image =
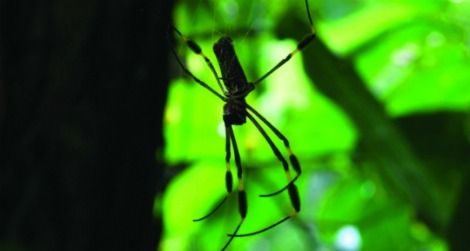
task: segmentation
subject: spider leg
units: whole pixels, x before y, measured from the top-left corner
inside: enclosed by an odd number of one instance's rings
[[[308,20],[312,28],[312,33],[315,33],[315,27],[314,27],[310,11],[310,8],[308,2],[310,1],[306,0],[305,1],[307,16]]]
[[[274,154],[282,164],[283,168],[288,179],[289,183],[291,183],[292,179],[289,169],[289,167],[288,163],[272,140],[267,134],[265,130],[264,130],[256,119],[249,113],[247,113],[247,115],[248,119],[252,122],[268,143],[272,150]]]
[[[266,78],[291,59],[296,53],[304,49],[316,36],[316,32],[310,13],[309,5],[308,4],[308,0],[305,0],[306,7],[308,19],[309,22],[312,30],[310,34],[306,35],[297,45],[296,49],[291,52],[283,59],[270,70],[253,83],[255,85],[260,82]]]
[[[269,194],[261,195],[259,196],[263,197],[267,197],[276,195],[287,189],[293,183],[297,180],[301,173],[301,169],[300,164],[297,158],[293,153],[290,146],[288,139],[275,127],[265,118],[258,112],[254,108],[247,104],[246,107],[251,112],[265,124],[266,124],[283,143],[288,153],[289,161],[297,175],[292,179],[288,170],[287,163],[278,150],[272,141],[267,135],[256,120],[249,114],[248,118],[252,121],[261,133],[266,139],[273,150],[274,153],[283,164],[284,169],[288,178],[288,184],[275,192]]]
[[[226,186],[227,194],[222,201],[219,202],[209,213],[202,217],[192,220],[195,221],[201,221],[207,218],[217,211],[225,202],[230,195],[232,194],[233,182],[230,163],[231,154],[230,150],[231,140],[231,128],[227,125],[225,125],[225,129],[226,141],[225,147],[226,157],[225,155],[226,169],[225,182]]]
[[[221,94],[220,94],[207,84],[198,78],[188,70],[179,57],[173,47],[170,46],[171,50],[175,57],[178,63],[184,72],[188,75],[195,81],[202,86],[207,89],[215,95],[225,102],[226,100],[226,98]]]
[[[272,140],[267,134],[265,130],[264,130],[256,119],[249,113],[247,113],[247,116],[252,122],[266,140],[273,151],[275,155],[281,162],[283,166],[286,176],[288,180],[288,184],[287,186],[272,194],[273,195],[277,194],[290,187],[298,177],[300,175],[301,171],[300,165],[296,157],[292,152],[290,148],[289,143],[286,137],[262,116],[254,109],[251,106],[247,105],[248,110],[252,112],[266,124],[283,142],[288,151],[289,157],[290,162],[297,174],[293,180],[289,171],[287,162],[280,152]],[[268,197],[265,195],[260,195],[263,197]]]
[[[246,217],[247,211],[247,201],[245,189],[244,190],[243,176],[240,156],[235,138],[231,125],[226,125],[227,130],[231,139],[233,148],[235,161],[237,169],[238,189],[238,197],[239,211],[241,218],[240,222],[235,229],[232,234],[228,234],[230,237],[222,249],[222,251],[225,250],[237,234],[240,228]]]
[[[297,44],[297,48],[291,52],[283,59],[270,70],[257,80],[252,83],[255,85],[257,84],[266,78],[291,59],[295,54],[303,49],[315,38],[315,34],[311,33],[305,37]]]
[[[179,37],[181,37],[183,40],[192,51],[198,55],[202,57],[211,70],[221,90],[225,93],[226,91],[220,81],[221,78],[219,77],[218,76],[214,66],[210,60],[203,52],[201,48],[195,41],[184,36],[176,27],[172,26],[173,29]]]
[[[291,202],[294,208],[294,211],[289,215],[276,222],[275,223],[257,231],[252,232],[243,234],[228,234],[228,236],[233,237],[245,237],[255,235],[266,231],[273,228],[282,223],[290,219],[295,217],[298,212],[300,211],[300,200],[297,187],[296,188],[295,184],[291,184],[288,189]]]
[[[248,118],[255,126],[260,132],[266,140],[270,146],[276,156],[282,163],[288,179],[289,183],[287,187],[289,195],[290,200],[294,210],[291,214],[285,217],[271,225],[268,226],[260,230],[249,233],[241,234],[234,233],[227,235],[232,238],[237,237],[242,237],[254,235],[268,230],[296,216],[296,215],[300,210],[300,200],[297,187],[293,182],[290,175],[287,162],[273,142],[269,137],[266,132],[261,126],[255,118],[249,113],[246,114]]]

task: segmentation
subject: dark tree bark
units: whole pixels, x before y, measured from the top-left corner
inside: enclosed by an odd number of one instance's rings
[[[162,117],[168,82],[167,58],[168,46],[166,35],[170,14],[170,1],[131,0],[113,1],[70,0],[62,1],[33,1],[3,0],[0,4],[0,227],[0,250],[155,250],[161,230],[161,223],[152,216],[153,198],[163,184],[162,163],[156,157],[156,151],[163,148]]]

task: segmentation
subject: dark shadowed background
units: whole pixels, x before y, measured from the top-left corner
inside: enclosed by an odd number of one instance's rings
[[[30,1],[2,0],[0,6],[0,251],[25,250],[155,250],[162,229],[160,220],[152,216],[153,198],[162,185],[162,163],[156,160],[155,151],[163,147],[162,126],[162,114],[167,92],[168,77],[166,33],[170,16],[171,1],[126,0],[122,1]]]

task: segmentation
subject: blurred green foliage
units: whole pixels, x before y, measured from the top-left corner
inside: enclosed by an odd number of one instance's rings
[[[439,168],[439,182],[428,181],[439,205],[435,226],[418,217],[422,208],[406,199],[385,180],[395,169],[382,169],[376,162],[361,161],[369,156],[356,155],[365,132],[361,132],[342,107],[317,89],[306,71],[312,66],[301,59],[312,54],[301,53],[260,84],[246,100],[288,137],[304,171],[298,182],[302,201],[302,211],[297,217],[269,231],[252,237],[234,239],[228,250],[450,250],[442,231],[452,216],[463,175],[456,166],[443,162],[446,168]],[[397,119],[418,114],[449,111],[468,114],[470,104],[470,0],[310,0],[311,9],[320,40],[325,42],[333,53],[352,65],[374,98],[378,99],[390,118]],[[205,215],[225,194],[224,174],[225,143],[221,101],[183,74],[172,81],[165,113],[165,158],[169,166],[184,163],[189,166],[173,178],[161,199],[156,200],[156,208],[163,208],[164,234],[159,250],[219,250],[227,240],[226,233],[232,233],[240,218],[234,195],[214,216],[202,222],[193,223],[192,219]],[[221,35],[231,35],[239,57],[249,80],[257,79],[294,49],[302,34],[309,33],[304,1],[269,1],[227,0],[179,1],[174,12],[175,27],[199,43],[205,53],[216,64],[211,46]],[[248,193],[248,216],[240,231],[241,233],[257,230],[274,222],[292,211],[287,194],[260,199],[259,194],[274,191],[286,183],[283,170],[265,141],[252,124],[234,127],[241,153],[243,166],[246,169],[246,189]],[[177,39],[177,52],[194,75],[219,90],[210,71],[202,58],[194,54]],[[432,174],[422,173],[420,169],[412,170],[424,179],[434,179]],[[470,127],[466,125],[466,138],[463,139],[468,147]],[[429,161],[420,157],[427,173]],[[289,38],[279,38],[279,34],[288,34]],[[310,58],[322,64],[322,58]]]

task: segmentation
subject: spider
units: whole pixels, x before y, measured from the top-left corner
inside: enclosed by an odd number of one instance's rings
[[[232,39],[224,35],[212,46],[223,77],[219,77],[212,62],[203,52],[200,46],[194,41],[184,36],[176,27],[171,27],[174,31],[186,44],[192,51],[203,58],[213,74],[222,94],[217,91],[191,73],[178,56],[174,48],[170,46],[177,62],[185,73],[197,83],[218,97],[225,103],[223,107],[223,120],[225,128],[225,155],[226,169],[225,180],[227,195],[208,214],[192,221],[201,221],[209,217],[218,210],[232,193],[233,187],[233,180],[230,163],[231,157],[231,151],[233,151],[236,168],[238,184],[238,206],[241,219],[232,234],[226,234],[229,238],[221,250],[226,249],[234,238],[254,235],[268,230],[296,216],[300,209],[300,198],[295,182],[301,173],[301,168],[298,160],[292,151],[288,140],[276,127],[245,101],[246,96],[255,89],[256,85],[269,76],[292,58],[298,52],[305,48],[315,37],[315,32],[308,5],[308,0],[305,0],[307,15],[312,31],[299,42],[296,48],[270,70],[255,81],[249,82],[246,77],[235,52]],[[245,124],[247,120],[251,121],[264,138],[277,158],[282,164],[287,180],[287,185],[272,193],[260,195],[262,197],[270,197],[287,190],[293,208],[293,212],[276,222],[260,230],[243,234],[237,234],[247,215],[248,203],[244,183],[243,169],[234,132],[232,126]],[[268,127],[282,142],[287,151],[289,161],[285,158],[264,129],[259,121]],[[292,178],[289,168],[289,163],[297,174]]]

